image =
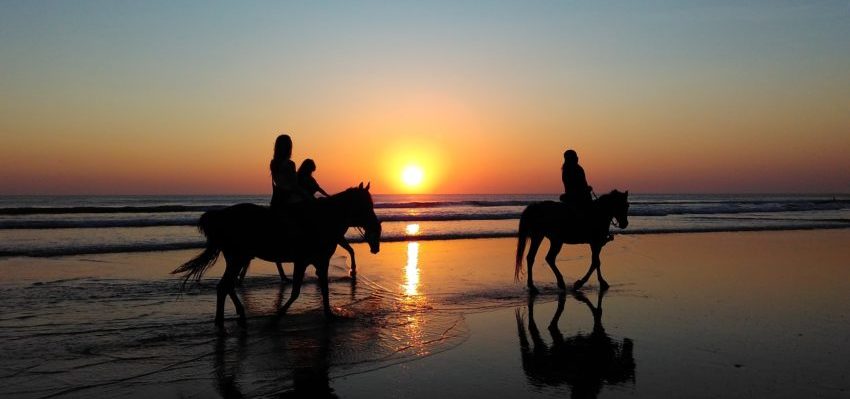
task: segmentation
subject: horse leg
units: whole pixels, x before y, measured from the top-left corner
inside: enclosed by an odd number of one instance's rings
[[[286,312],[292,304],[298,297],[300,295],[300,291],[304,276],[307,264],[302,262],[296,262],[294,265],[293,277],[293,281],[292,292],[289,299],[283,306],[279,311],[280,314],[286,313]]]
[[[235,288],[237,282],[235,274],[230,280],[228,295],[229,295],[238,315],[237,324],[243,328],[247,326],[246,316],[244,307],[237,295]],[[251,260],[248,258],[246,259],[241,259],[234,262],[237,265],[236,270],[247,271]],[[227,269],[224,274],[227,275]]]
[[[226,297],[233,291],[235,284],[235,280],[242,268],[246,264],[231,256],[225,255],[226,265],[225,271],[217,286],[216,314],[214,324],[219,328],[223,328],[224,324],[224,302]],[[242,307],[241,303],[237,304],[238,299],[233,303],[237,308],[238,313]],[[244,317],[244,309],[243,313],[239,316]]]
[[[592,255],[592,261],[587,272],[581,279],[576,281],[573,286],[574,290],[578,290],[588,281],[594,270],[596,270],[599,264],[599,251],[601,250],[601,246],[591,245]]]
[[[558,296],[558,302],[556,310],[550,323],[548,327],[549,332],[552,339],[553,345],[560,346],[564,343],[564,338],[558,326],[559,319],[562,315],[564,308],[566,297],[566,293],[562,292]]]
[[[534,303],[535,297],[531,295],[528,300],[528,314],[529,318],[528,322],[529,334],[534,346],[533,350],[543,349],[547,348],[545,343],[541,337],[540,333],[535,321],[534,316]]]
[[[248,270],[248,265],[246,264],[241,270],[238,277],[238,283],[240,284],[243,282]]]
[[[331,310],[329,302],[329,286],[328,275],[329,259],[328,261],[322,262],[316,265],[316,271],[318,278],[322,296],[322,302],[324,313],[327,318],[333,318],[334,316]]]
[[[224,326],[224,301],[227,295],[225,284],[225,279],[228,278],[227,274],[225,273],[220,280],[217,286],[216,310],[215,315],[214,323],[217,328],[222,329]]]
[[[556,260],[557,256],[561,249],[563,244],[561,241],[553,240],[550,237],[550,242],[551,246],[545,258],[556,277],[558,287],[562,290],[566,290],[566,286],[562,276],[556,264]]]
[[[237,324],[241,327],[245,328],[247,325],[247,321],[245,312],[244,307],[237,295],[235,288],[235,284],[231,284],[230,289],[229,295],[233,303],[238,315]]]
[[[276,266],[282,283],[285,283],[291,281],[291,280],[287,277],[282,265],[282,262],[276,262]]]
[[[352,278],[356,278],[356,264],[354,251],[353,249],[344,237],[338,244],[349,253],[351,260],[351,269],[349,274]]]
[[[596,270],[600,288],[601,291],[607,290],[611,286],[605,280],[602,275],[601,270],[601,266],[600,253],[603,246],[592,246],[592,267]]]
[[[532,235],[530,242],[529,250],[526,257],[527,269],[527,286],[530,294],[535,295],[540,292],[533,284],[532,271],[535,258],[540,245],[543,239],[543,235]]]

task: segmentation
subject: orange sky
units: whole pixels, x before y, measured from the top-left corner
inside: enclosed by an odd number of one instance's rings
[[[596,191],[618,188],[641,192],[850,192],[850,50],[848,12],[821,5],[807,8],[705,7],[683,3],[679,8],[543,5],[537,7],[495,6],[486,13],[450,2],[435,6],[360,4],[371,12],[355,12],[345,3],[330,11],[307,5],[278,5],[265,9],[223,5],[173,14],[167,5],[121,5],[107,10],[85,2],[83,7],[23,3],[5,9],[0,20],[13,34],[0,36],[0,88],[0,194],[261,194],[270,192],[268,165],[275,136],[286,131],[294,137],[294,160],[313,158],[319,166],[315,176],[329,192],[370,180],[377,193],[411,192],[399,182],[401,169],[414,162],[425,168],[425,183],[415,191],[441,193],[553,193],[561,190],[559,170],[565,148],[575,148]]]

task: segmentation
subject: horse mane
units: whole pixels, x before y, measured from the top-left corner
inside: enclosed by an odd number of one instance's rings
[[[600,195],[594,203],[601,209],[611,209],[618,201],[622,201],[626,200],[627,192],[621,192],[615,189],[606,194]]]
[[[328,197],[318,198],[318,200],[323,201],[339,201],[344,202],[348,199],[354,197],[360,191],[366,191],[368,194],[368,190],[361,187],[350,187],[342,191],[334,194]],[[371,195],[367,196],[371,205],[373,205]]]
[[[607,201],[614,198],[625,195],[625,193],[621,192],[616,189],[615,189],[607,193],[599,196],[597,200],[600,201]]]

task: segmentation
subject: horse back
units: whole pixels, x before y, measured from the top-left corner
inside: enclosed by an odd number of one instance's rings
[[[531,204],[526,208],[521,217],[520,225],[527,229],[528,233],[534,235],[541,235],[559,240],[563,242],[573,244],[588,243],[597,239],[601,233],[594,222],[596,218],[593,209],[589,207],[584,209],[574,207],[565,203],[553,201],[544,201]]]
[[[212,245],[222,248],[226,253],[242,254],[249,257],[256,257],[270,261],[293,261],[300,257],[334,250],[339,238],[329,231],[322,208],[317,201],[306,201],[294,204],[281,209],[277,209],[250,203],[243,203],[204,213],[198,226]]]
[[[224,249],[239,249],[253,252],[257,248],[266,246],[271,242],[282,240],[283,231],[275,225],[275,212],[268,207],[250,203],[242,203],[219,209],[205,212],[201,217],[199,223],[199,228],[211,243]]]

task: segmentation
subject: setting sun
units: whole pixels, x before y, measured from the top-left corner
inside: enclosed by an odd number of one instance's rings
[[[403,169],[401,176],[403,184],[408,187],[413,188],[417,187],[421,185],[424,179],[424,172],[422,168],[416,165],[409,165]]]

